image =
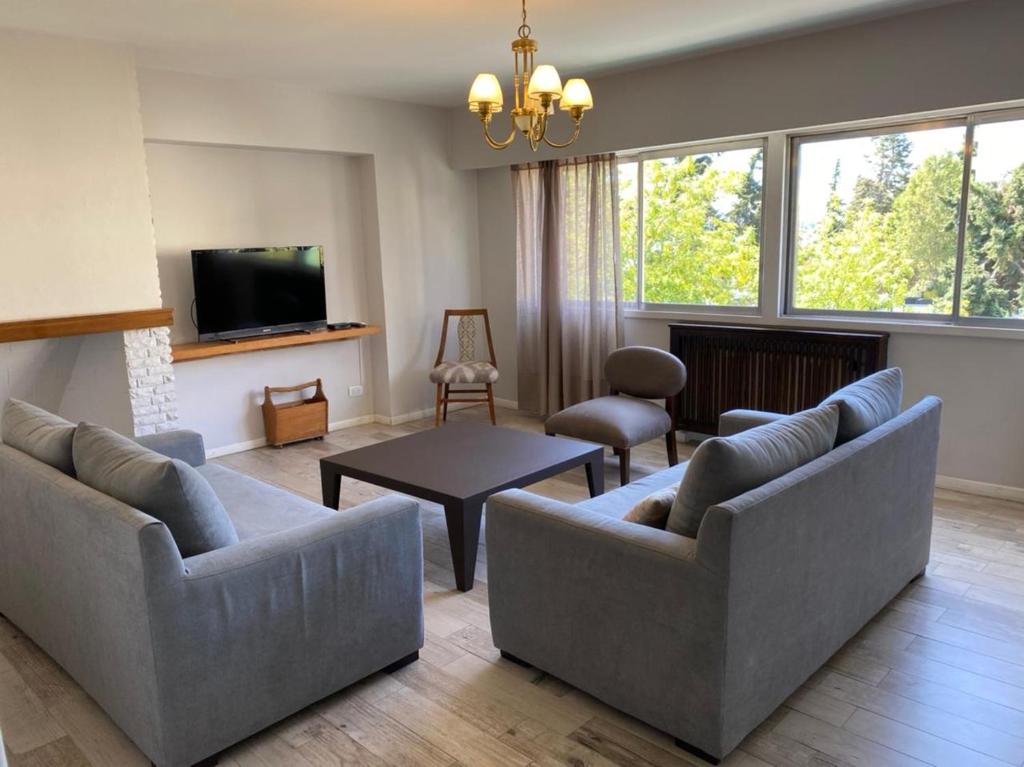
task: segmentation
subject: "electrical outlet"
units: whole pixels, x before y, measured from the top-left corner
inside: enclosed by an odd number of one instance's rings
[[[359,397],[363,395],[363,385],[355,385],[349,387],[348,391],[350,397]]]

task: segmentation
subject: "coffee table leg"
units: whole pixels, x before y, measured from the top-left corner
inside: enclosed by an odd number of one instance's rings
[[[483,505],[483,501],[475,502],[453,502],[445,506],[445,513],[456,584],[459,591],[467,591],[473,588]]]
[[[323,505],[336,510],[338,509],[340,501],[340,489],[342,477],[341,473],[334,470],[321,467],[322,501]]]
[[[590,461],[585,464],[588,487],[591,497],[595,497],[604,493],[604,461],[602,455]]]

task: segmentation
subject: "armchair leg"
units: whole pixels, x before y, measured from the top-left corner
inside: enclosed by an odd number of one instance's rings
[[[665,438],[669,466],[674,466],[678,464],[678,453],[676,435],[674,427],[666,433]]]
[[[447,420],[448,405],[450,396],[450,384],[444,384],[444,390],[442,404],[442,419],[445,423]]]
[[[620,480],[620,487],[629,484],[631,475],[630,470],[630,448],[613,448],[613,452],[619,456]]]
[[[495,406],[493,392],[493,385],[489,383],[486,385],[487,393],[487,399],[490,418],[492,425],[496,425]]]
[[[511,662],[523,667],[532,668],[531,664],[504,650],[500,650],[501,657]]]
[[[418,660],[419,656],[418,650],[390,664],[381,670],[381,673],[388,674],[392,673]]]
[[[439,426],[441,422],[442,392],[443,384],[439,383],[436,386],[435,413],[435,427]]]

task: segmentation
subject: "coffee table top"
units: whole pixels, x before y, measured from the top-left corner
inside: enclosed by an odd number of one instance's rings
[[[483,424],[459,422],[453,423],[323,458],[320,464],[345,476],[363,480],[438,502],[479,499],[504,489],[524,486],[603,456],[603,447],[597,444]]]

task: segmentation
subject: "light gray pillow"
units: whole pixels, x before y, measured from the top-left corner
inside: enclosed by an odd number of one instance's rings
[[[801,412],[729,437],[715,437],[702,442],[694,452],[669,515],[666,530],[695,538],[707,509],[736,497],[785,474],[829,452],[835,441],[839,416],[837,406],[830,404]]]
[[[679,488],[679,482],[651,493],[643,498],[626,513],[622,520],[660,529],[665,529],[667,520]]]
[[[881,425],[899,414],[902,401],[903,387],[902,372],[900,368],[888,368],[861,379],[838,390],[825,399],[821,404],[837,403],[839,407],[839,424],[836,442],[836,446],[843,444],[856,438]]]
[[[3,410],[2,423],[2,434],[4,443],[23,452],[40,461],[60,470],[70,476],[75,476],[72,452],[72,442],[75,429],[75,425],[45,410],[25,402],[13,398],[8,400]]]
[[[80,481],[161,521],[168,527],[183,557],[188,557],[234,544],[239,540],[233,524],[209,483],[200,473],[183,461],[162,456],[107,428],[82,422],[76,429],[73,442],[74,464]]]

